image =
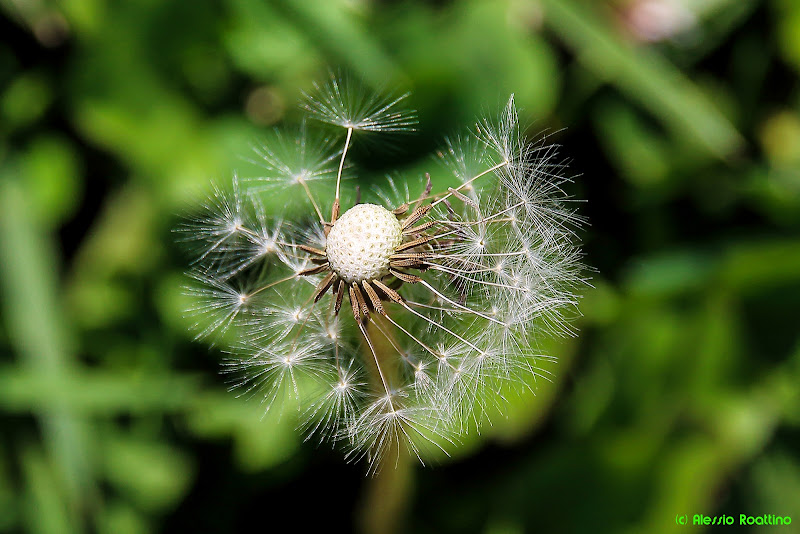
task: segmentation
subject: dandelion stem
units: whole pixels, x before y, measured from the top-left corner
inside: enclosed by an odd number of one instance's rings
[[[320,221],[324,226],[325,220],[317,203],[313,197],[309,188],[306,182],[303,178],[298,178],[298,183],[300,183],[304,189],[313,207],[319,218]]]
[[[435,235],[433,239],[439,239],[458,232],[458,227],[465,227],[474,226],[490,222],[502,222],[504,219],[496,219],[501,215],[517,208],[521,206],[524,203],[520,202],[509,207],[490,216],[477,221],[441,221],[442,225],[456,226],[456,228],[452,230],[439,234]]]
[[[296,334],[292,342],[292,350],[296,349],[300,335],[305,328],[312,314],[313,309],[317,302],[318,301],[312,301],[313,296],[307,300],[300,306],[299,311],[305,311],[306,305],[307,307],[310,302],[311,306],[308,310],[307,313]]]
[[[341,381],[343,377],[341,365],[340,360],[338,339],[334,338],[334,352],[337,375]]]
[[[235,227],[235,231],[238,231],[246,234],[251,236],[252,237],[257,238],[261,237],[257,233],[239,224]],[[236,232],[231,232],[234,233]]]
[[[451,190],[441,198],[432,203],[431,206],[434,206],[451,196],[456,192],[465,187],[474,181],[483,176],[505,166],[509,164],[509,161],[504,161],[482,172],[458,186],[457,188],[451,188]]]
[[[484,265],[470,260],[461,260],[461,258],[467,258],[475,255],[472,254],[461,254],[457,253],[439,254],[430,254],[426,255],[430,258],[441,259],[451,259],[456,258],[465,263],[469,263],[481,267],[485,267]],[[481,257],[512,257],[525,255],[529,252],[523,251],[519,251],[515,252],[493,253],[481,253]]]
[[[448,268],[441,265],[429,262],[424,262],[425,264],[430,265],[430,268],[436,270],[444,272],[467,281],[480,284],[523,292],[527,292],[529,291],[527,287],[514,286],[481,280],[466,276],[463,272]]]
[[[216,241],[210,245],[204,253],[196,259],[194,263],[198,263],[205,259],[210,254],[216,250],[229,238],[239,232],[241,232],[256,238],[260,237],[257,233],[239,224],[236,224]]]
[[[418,344],[425,350],[435,357],[439,358],[442,355],[435,351],[426,344],[420,340],[399,324],[387,315],[386,317],[393,325],[404,333],[410,338]]]
[[[388,315],[384,317],[386,317],[393,325],[404,333],[415,342],[428,352],[434,357],[438,360],[443,362],[450,368],[455,371],[456,369],[444,356],[443,354],[434,350],[427,345],[409,332],[392,319]]]
[[[460,309],[474,314],[485,319],[496,323],[504,326],[504,323],[494,318],[484,314],[475,310],[472,310],[452,300],[440,292],[423,279],[419,282],[430,291],[443,300],[452,305]]]
[[[395,411],[392,401],[392,397],[387,383],[382,370],[375,350],[371,340],[363,325],[360,321],[357,321],[358,326],[367,343],[372,354],[381,380],[383,386],[386,392],[389,405],[391,412]]]
[[[347,127],[347,133],[345,143],[342,153],[342,155],[338,169],[336,187],[335,200],[340,200],[340,185],[345,159],[349,146],[353,131],[353,127]]]
[[[472,348],[481,354],[484,354],[484,352],[476,346],[465,339],[439,323],[428,317],[414,310],[409,306],[403,302],[402,306],[415,315],[446,332],[460,341],[464,343]]]
[[[392,337],[375,321],[373,321],[373,324],[377,329],[381,333],[400,356],[406,363],[416,369],[416,367],[411,361],[406,351],[404,351],[397,345]],[[384,316],[385,317],[388,319],[388,317]]]
[[[292,280],[292,279],[297,278],[298,274],[294,274],[290,276],[276,281],[268,284],[259,288],[247,295],[247,298],[250,298],[263,291],[281,283]]]

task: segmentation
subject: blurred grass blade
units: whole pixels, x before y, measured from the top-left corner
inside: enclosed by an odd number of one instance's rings
[[[89,416],[113,416],[124,414],[160,413],[192,407],[200,387],[198,381],[191,378],[174,375],[141,375],[134,377],[127,371],[73,371],[56,377],[7,366],[0,368],[0,406],[10,412],[44,411],[50,406],[56,406]]]
[[[70,340],[57,301],[57,282],[53,247],[31,216],[34,211],[27,201],[19,184],[10,178],[7,169],[0,177],[0,282],[3,293],[2,306],[10,340],[23,365],[52,381],[54,387],[60,387],[58,379],[68,370]],[[67,494],[67,506],[75,515],[76,521],[90,492],[91,476],[86,447],[88,442],[84,425],[67,409],[56,404],[48,406],[39,414],[45,438],[45,444],[59,469]]]
[[[328,0],[311,0],[300,2],[281,0],[277,3],[283,6],[298,28],[304,28],[306,35],[312,37],[318,46],[346,62],[352,69],[371,83],[379,87],[385,85],[387,79],[397,79],[398,69],[390,57],[384,52],[380,42],[358,22],[354,13],[348,13],[347,3]]]
[[[655,115],[678,137],[690,136],[715,157],[724,158],[739,149],[743,143],[743,139],[735,128],[700,90],[674,66],[660,56],[643,48],[637,49],[628,45],[608,30],[609,25],[601,20],[596,12],[572,0],[543,0],[546,10],[546,23],[574,52],[584,67],[602,79],[612,83]]]
[[[75,531],[58,492],[59,485],[46,459],[40,450],[34,446],[24,450],[20,463],[20,467],[25,481],[26,491],[23,501],[23,510],[29,531],[36,534],[60,534],[66,532]]]

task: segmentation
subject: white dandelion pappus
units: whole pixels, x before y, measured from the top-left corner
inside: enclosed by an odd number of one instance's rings
[[[304,100],[311,118],[343,128],[336,151],[331,137],[310,143],[304,128],[295,147],[301,152],[293,158],[279,157],[290,144],[278,136],[279,150],[265,147],[258,151],[268,176],[252,179],[246,192],[234,178],[233,192],[227,196],[218,191],[202,217],[191,221],[182,231],[194,230],[202,246],[194,266],[196,312],[211,317],[199,326],[201,337],[235,328],[238,338],[225,369],[238,377],[235,385],[270,406],[291,395],[301,403],[301,427],[309,437],[343,444],[349,459],[365,458],[374,473],[386,458],[406,450],[423,462],[431,451],[448,451],[465,432],[479,429],[492,413],[501,412],[509,391],[533,388],[538,378],[549,379],[548,358],[535,351],[542,336],[574,335],[568,321],[577,313],[577,291],[585,282],[575,231],[583,223],[562,188],[566,179],[554,145],[531,144],[521,135],[513,95],[497,120],[481,120],[475,131],[451,138],[437,155],[457,185],[435,194],[430,176],[413,194],[405,181],[391,178],[374,203],[358,203],[342,211],[340,192],[353,132],[377,133],[408,130],[415,115],[399,107],[404,97],[368,97],[349,83],[333,78]],[[267,217],[258,196],[274,184],[295,185],[313,209],[299,217],[292,209]],[[326,203],[319,195],[334,190],[334,197]]]
[[[404,108],[400,105],[409,96],[409,92],[398,96],[381,95],[371,92],[350,78],[341,78],[332,75],[325,84],[314,84],[314,91],[305,95],[303,106],[311,117],[320,121],[347,129],[371,132],[405,132],[413,129],[417,121],[413,111]]]

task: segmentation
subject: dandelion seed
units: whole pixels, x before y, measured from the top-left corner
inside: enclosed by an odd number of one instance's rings
[[[376,132],[403,132],[411,130],[416,123],[415,113],[402,107],[402,102],[410,95],[407,93],[396,96],[388,96],[372,93],[351,79],[333,76],[323,85],[315,84],[312,92],[306,95],[303,106],[312,118],[350,130],[358,130]]]
[[[230,195],[217,191],[201,217],[192,220],[180,230],[200,244],[193,276],[200,287],[192,289],[201,336],[234,330],[238,338],[225,367],[245,394],[260,397],[267,409],[289,396],[299,399],[301,425],[307,437],[342,444],[351,459],[367,459],[372,473],[404,449],[424,462],[432,451],[446,451],[456,445],[459,436],[486,423],[493,413],[501,412],[509,391],[533,388],[538,378],[549,378],[548,358],[533,352],[542,336],[574,334],[568,322],[577,312],[577,290],[585,282],[575,231],[583,223],[562,188],[566,180],[555,146],[529,143],[520,133],[513,95],[497,120],[481,120],[475,131],[451,137],[437,156],[457,185],[435,191],[430,175],[414,190],[406,179],[390,178],[373,201],[343,208],[340,195],[354,131],[375,134],[409,130],[415,115],[401,107],[405,97],[372,96],[350,82],[332,78],[305,97],[304,107],[311,118],[339,127],[343,138],[309,136],[305,124],[294,141],[279,134],[273,144],[256,150],[266,174],[248,181],[245,192],[236,178]],[[293,207],[268,216],[260,201],[275,186],[298,188],[298,194],[307,201],[304,214]]]

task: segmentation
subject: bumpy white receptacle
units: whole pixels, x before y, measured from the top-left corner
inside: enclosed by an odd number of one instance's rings
[[[333,271],[348,284],[380,278],[388,273],[390,257],[402,241],[402,230],[396,216],[384,208],[373,204],[359,204],[345,212],[335,223],[328,234],[326,249],[328,260]]]

